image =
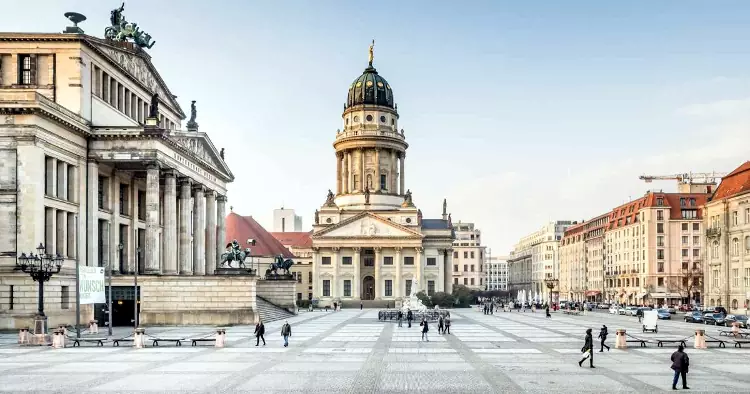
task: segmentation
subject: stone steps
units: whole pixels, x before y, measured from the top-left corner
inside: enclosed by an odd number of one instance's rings
[[[257,313],[260,319],[262,319],[264,323],[268,323],[274,321],[285,319],[296,315],[280,307],[271,303],[260,297],[256,297]]]

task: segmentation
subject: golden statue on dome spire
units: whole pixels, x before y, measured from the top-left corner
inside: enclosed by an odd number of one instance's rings
[[[371,68],[373,64],[374,54],[374,48],[375,40],[373,39],[371,44],[369,47],[369,65]]]

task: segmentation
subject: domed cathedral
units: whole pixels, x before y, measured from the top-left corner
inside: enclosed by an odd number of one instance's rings
[[[317,299],[320,305],[342,304],[356,306],[363,302],[369,306],[398,305],[403,298],[420,291],[430,294],[443,291],[450,292],[452,283],[452,227],[445,200],[441,219],[424,219],[413,199],[412,192],[405,187],[405,159],[408,146],[403,129],[398,128],[399,115],[392,88],[373,66],[374,40],[369,49],[369,63],[362,74],[349,85],[343,115],[343,130],[337,130],[333,144],[336,160],[336,191],[329,190],[325,203],[315,213],[313,240],[313,270],[312,275],[313,299]]]

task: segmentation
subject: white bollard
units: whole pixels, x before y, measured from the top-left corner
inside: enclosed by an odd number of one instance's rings
[[[616,339],[615,348],[618,349],[627,349],[626,334],[626,330],[622,329],[618,329],[617,331],[616,329]]]
[[[145,347],[145,343],[144,339],[145,329],[141,328],[136,328],[134,334],[134,347],[139,349]]]
[[[226,331],[223,329],[217,329],[216,334],[216,336],[215,347],[219,348],[223,348],[225,345],[225,341]]]
[[[21,328],[19,334],[19,344],[29,344],[30,342],[29,327],[24,327],[26,328]]]
[[[90,333],[93,333],[98,334],[98,324],[96,320],[91,320],[93,321],[90,321],[89,329]]]
[[[64,345],[64,341],[62,331],[59,329],[55,330],[54,329],[52,340],[52,347],[57,349],[66,347]]]

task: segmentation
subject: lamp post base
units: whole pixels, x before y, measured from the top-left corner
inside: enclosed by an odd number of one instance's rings
[[[42,313],[44,312],[39,312],[34,318],[34,324],[33,339],[34,337],[33,343],[39,345],[45,345],[49,344],[48,337],[48,324],[47,317]]]

